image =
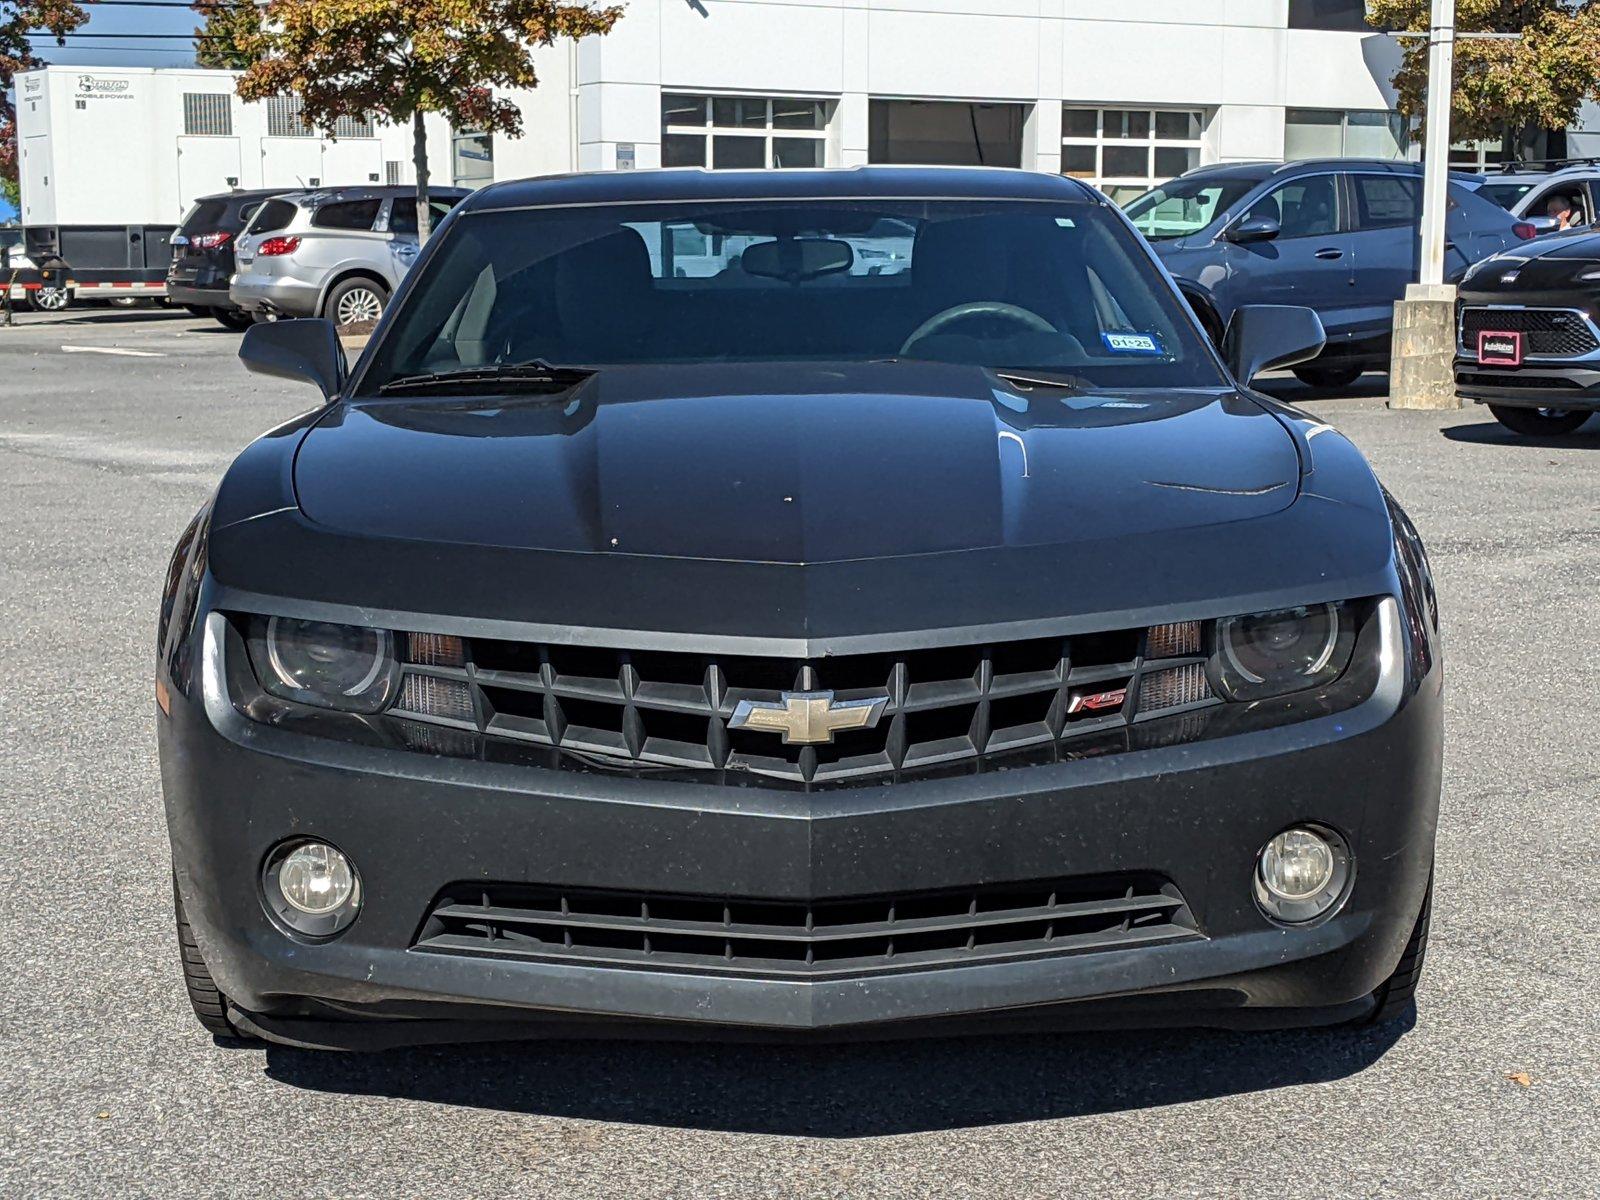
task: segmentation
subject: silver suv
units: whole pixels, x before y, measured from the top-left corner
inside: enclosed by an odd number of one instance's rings
[[[374,186],[289,192],[263,202],[235,245],[236,270],[229,287],[230,302],[260,319],[323,316],[341,325],[376,319],[419,251],[415,188]],[[430,206],[435,226],[468,192],[461,188],[430,188]]]

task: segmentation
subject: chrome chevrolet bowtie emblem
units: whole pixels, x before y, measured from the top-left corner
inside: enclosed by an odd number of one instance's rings
[[[832,691],[785,693],[780,702],[739,700],[729,723],[730,727],[781,733],[784,744],[808,744],[831,743],[837,732],[874,727],[887,703],[887,697],[835,701]]]

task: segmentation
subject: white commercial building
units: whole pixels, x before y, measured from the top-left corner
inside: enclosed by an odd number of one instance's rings
[[[436,181],[465,184],[549,172],[684,165],[720,167],[982,162],[1073,174],[1121,198],[1200,163],[1345,154],[1395,156],[1407,153],[1388,81],[1400,54],[1395,40],[1361,27],[1363,0],[1147,0],[1134,7],[1093,0],[632,0],[612,34],[538,52],[539,89],[512,94],[524,113],[523,137],[485,136],[429,119],[430,160]],[[411,182],[410,130],[346,121],[331,139],[300,126],[293,97],[248,105],[234,97],[231,72],[181,69],[55,67],[17,77],[24,225],[174,224],[196,195],[233,188]]]
[[[1397,157],[1407,153],[1388,81],[1401,53],[1395,40],[1362,27],[1363,0],[1146,0],[1135,6],[1084,0],[635,0],[611,34],[539,56],[543,86],[522,98],[529,120],[524,139],[492,138],[493,176],[667,165],[762,166],[986,162],[1080,176],[1121,197],[1200,163],[1347,154]]]

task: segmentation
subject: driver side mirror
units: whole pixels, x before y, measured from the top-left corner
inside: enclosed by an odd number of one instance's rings
[[[1259,216],[1247,216],[1230,228],[1225,235],[1228,241],[1240,244],[1269,241],[1279,236],[1281,229],[1279,222],[1271,218]]]
[[[1545,215],[1543,216],[1528,216],[1521,218],[1522,222],[1533,229],[1535,237],[1558,231],[1560,227],[1560,220],[1555,217]]]
[[[312,383],[320,389],[325,400],[330,400],[342,391],[347,375],[346,357],[333,322],[319,318],[302,318],[253,325],[246,331],[239,350],[239,357],[249,371],[268,376]]]
[[[1257,375],[1268,370],[1300,364],[1317,357],[1325,347],[1326,337],[1322,322],[1315,311],[1307,307],[1275,305],[1249,305],[1236,309],[1229,323],[1223,343],[1223,356],[1231,373],[1240,385],[1248,386]]]

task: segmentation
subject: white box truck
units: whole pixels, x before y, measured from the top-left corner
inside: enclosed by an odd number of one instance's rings
[[[414,181],[409,128],[342,120],[334,138],[323,136],[301,124],[298,96],[247,103],[235,96],[236,72],[222,70],[53,66],[16,75],[23,250],[31,267],[19,273],[16,294],[44,307],[62,307],[72,299],[162,296],[172,234],[196,198],[233,189],[331,187]],[[450,130],[443,119],[429,118],[429,159],[438,174],[449,170]]]

